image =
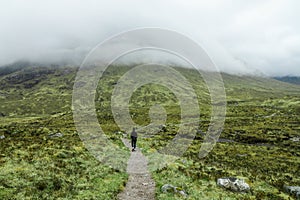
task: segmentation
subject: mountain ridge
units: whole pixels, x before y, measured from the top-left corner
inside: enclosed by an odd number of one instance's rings
[[[12,70],[7,72],[7,68],[0,68],[0,87],[1,91],[0,96],[0,103],[2,103],[2,113],[7,116],[16,108],[16,112],[22,115],[25,114],[25,110],[28,110],[28,114],[33,111],[30,107],[40,108],[40,111],[34,111],[39,114],[44,113],[53,113],[62,112],[70,109],[71,103],[73,85],[78,67],[70,66],[40,66],[27,63],[20,63]],[[222,73],[226,93],[236,98],[247,93],[248,98],[255,98],[257,94],[270,97],[275,96],[297,95],[300,94],[300,86],[283,82],[273,79],[246,75],[240,76]],[[194,70],[183,68],[175,68],[181,73],[190,79],[192,85],[199,91],[207,88],[199,73],[195,73]],[[119,73],[130,68],[127,66],[113,66],[108,71],[107,78],[109,75],[110,82],[116,82],[120,76]],[[7,114],[5,110],[9,110]],[[49,103],[43,102],[44,100]],[[50,106],[46,104],[52,104]]]
[[[275,79],[280,81],[289,83],[293,84],[300,85],[300,76],[275,76],[277,77],[272,77]]]

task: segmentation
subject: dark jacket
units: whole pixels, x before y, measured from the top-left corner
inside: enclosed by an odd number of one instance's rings
[[[131,137],[136,137],[137,139],[137,133],[134,129],[131,133]]]

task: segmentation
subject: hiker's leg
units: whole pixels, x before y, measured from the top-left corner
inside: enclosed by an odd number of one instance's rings
[[[135,137],[134,142],[134,150],[136,147],[137,137],[136,139]]]

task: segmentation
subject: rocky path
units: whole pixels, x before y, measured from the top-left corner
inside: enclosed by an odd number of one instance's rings
[[[118,199],[121,200],[154,200],[155,198],[155,183],[150,174],[147,168],[147,166],[148,162],[146,158],[141,152],[139,148],[137,148],[135,152],[131,152],[131,155],[128,161],[127,168],[127,173],[129,174],[129,178],[125,188],[123,192],[118,195]],[[131,150],[130,141],[126,139],[122,139],[123,143]]]

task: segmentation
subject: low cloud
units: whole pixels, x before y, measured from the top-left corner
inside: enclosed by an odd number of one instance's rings
[[[155,0],[151,1],[141,0],[131,0],[123,1],[119,0],[105,1],[88,0],[84,1],[59,0],[47,1],[31,0],[25,1],[9,0],[0,2],[0,64],[4,65],[22,59],[40,62],[68,62],[74,64],[79,64],[87,53],[97,44],[112,35],[130,29],[140,27],[160,27],[174,30],[187,35],[199,43],[208,53],[222,71],[233,73],[262,73],[268,75],[300,75],[300,28],[298,20],[300,16],[299,8],[300,2],[296,0],[284,1],[275,0],[267,1],[207,1]]]

